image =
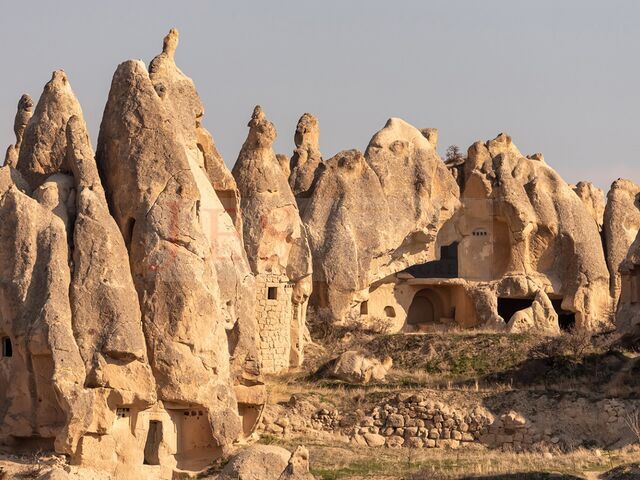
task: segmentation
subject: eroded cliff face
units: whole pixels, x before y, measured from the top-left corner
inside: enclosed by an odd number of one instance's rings
[[[640,232],[630,247],[626,258],[621,264],[619,269],[621,281],[620,282],[621,286],[616,321],[618,329],[623,335],[628,343],[633,344],[640,342]]]
[[[204,110],[193,81],[178,68],[173,57],[178,41],[177,31],[172,30],[165,40],[163,52],[152,60],[149,70],[149,77],[161,103],[176,123],[176,135],[185,154],[198,190],[198,215],[203,233],[209,245],[216,274],[220,297],[219,302],[230,344],[232,376],[235,382],[247,386],[261,386],[261,359],[258,347],[258,331],[255,308],[255,282],[242,241],[242,223],[240,211],[240,193],[233,177],[216,149],[212,136],[201,124]],[[265,396],[256,392],[257,396]]]
[[[619,299],[621,287],[620,266],[630,252],[630,248],[640,230],[640,187],[629,180],[619,179],[612,184],[607,196],[607,202],[604,214],[604,224],[603,229],[606,252],[606,258],[610,275],[610,293],[616,306]]]
[[[9,164],[0,169],[0,210],[7,221],[0,226],[0,273],[0,332],[4,358],[0,365],[0,439],[18,449],[40,447],[68,454],[73,462],[97,468],[121,478],[170,478],[174,469],[198,470],[233,442],[253,432],[265,400],[255,310],[255,283],[241,240],[238,190],[209,133],[200,126],[203,109],[192,81],[175,66],[174,55],[178,31],[169,32],[162,53],[152,61],[149,73],[142,62],[125,62],[116,70],[101,127],[96,160],[79,104],[63,71],[54,72],[31,116],[32,101],[26,95],[20,100],[15,122],[16,141],[8,153]],[[161,465],[153,472],[143,465]]]
[[[597,224],[591,210],[562,178],[545,163],[541,154],[524,157],[508,135],[502,134],[487,143],[478,142],[470,147],[464,169],[463,209],[440,234],[442,244],[458,241],[461,276],[478,281],[490,282],[499,297],[533,298],[540,291],[559,304],[561,311],[575,314],[576,327],[586,329],[598,329],[610,322],[609,277]],[[484,320],[493,323],[497,312],[484,314]]]
[[[322,164],[322,156],[319,146],[319,136],[320,134],[319,123],[316,117],[309,113],[304,113],[298,121],[294,137],[294,142],[296,147],[290,162],[290,172],[287,173],[292,191],[297,200],[300,210],[304,211],[308,200],[312,193],[316,179]]]
[[[287,174],[282,168],[272,148],[276,134],[275,127],[267,119],[261,108],[257,106],[248,125],[249,132],[233,170],[241,195],[241,208],[244,228],[243,235],[245,248],[258,281],[258,320],[260,324],[262,353],[265,367],[270,373],[301,365],[305,326],[306,305],[311,289],[312,262],[306,232],[301,220],[295,198],[288,183]]]
[[[324,162],[303,217],[304,222],[308,229],[314,264],[315,301],[322,307],[327,308],[334,320],[342,320],[354,302],[365,300],[371,284],[411,265],[434,259],[437,255],[434,248],[437,231],[453,214],[458,205],[458,186],[430,142],[419,130],[400,119],[389,120],[383,129],[374,135],[364,155],[356,150],[345,151]]]

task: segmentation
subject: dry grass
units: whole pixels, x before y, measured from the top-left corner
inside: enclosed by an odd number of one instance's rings
[[[556,451],[529,453],[507,453],[474,445],[455,450],[435,449],[404,449],[370,448],[345,444],[327,445],[307,438],[298,440],[304,442],[310,451],[313,473],[323,480],[354,480],[358,479],[375,480],[422,480],[476,478],[492,475],[521,473],[523,478],[534,478],[532,472],[554,472],[566,475],[574,475],[580,478],[596,478],[598,474],[620,465],[640,461],[640,447],[634,446],[615,451],[607,451],[580,449],[567,453]],[[299,442],[293,441],[277,443],[292,449]]]

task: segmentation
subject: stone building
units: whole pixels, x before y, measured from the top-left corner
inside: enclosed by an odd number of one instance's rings
[[[240,191],[244,243],[251,267],[256,279],[256,312],[264,373],[278,373],[301,365],[303,358],[303,346],[307,303],[311,288],[311,257],[305,229],[301,221],[297,205],[287,179],[287,174],[282,168],[272,148],[276,135],[275,127],[267,119],[261,108],[257,106],[248,125],[250,131],[232,171]]]

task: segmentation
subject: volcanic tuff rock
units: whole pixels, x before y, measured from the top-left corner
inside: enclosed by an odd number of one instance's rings
[[[182,127],[172,108],[159,96],[143,63],[139,61],[128,61],[120,64],[114,75],[100,130],[97,158],[112,210],[129,251],[130,264],[141,305],[143,326],[151,365],[156,380],[159,399],[184,404],[197,404],[206,408],[215,439],[222,446],[239,436],[241,428],[235,397],[231,388],[228,347],[225,329],[229,322],[222,314],[213,251],[203,223],[203,203],[208,200],[201,181],[204,173],[194,158],[188,154],[188,144],[181,133]]]
[[[44,90],[26,127],[22,143],[20,147],[17,169],[21,172],[33,189],[42,184],[49,175],[59,172],[68,173],[69,169],[65,162],[66,154],[66,125],[69,119],[73,116],[83,119],[81,107],[72,90],[64,71],[60,70],[54,72],[50,81],[45,85]]]
[[[150,64],[149,76],[160,101],[176,123],[176,134],[188,160],[190,169],[198,189],[197,214],[202,225],[202,231],[209,243],[217,275],[217,281],[220,292],[220,304],[229,336],[232,359],[233,376],[243,383],[259,381],[260,371],[260,358],[258,350],[257,327],[255,316],[255,283],[241,239],[242,229],[239,202],[239,192],[232,174],[225,165],[209,132],[201,126],[204,109],[194,84],[175,64],[174,53],[178,43],[178,32],[173,28],[165,39],[163,52],[154,58]]]
[[[314,476],[309,473],[309,453],[305,447],[300,446],[292,453],[281,447],[270,445],[254,445],[242,451],[227,464],[216,480],[313,480]]]
[[[616,321],[618,329],[623,333],[632,344],[640,342],[640,231],[635,240],[629,248],[629,252],[625,260],[621,263],[620,270],[622,280]]]
[[[573,188],[574,191],[583,202],[591,214],[597,225],[599,230],[601,231],[603,225],[605,206],[604,192],[590,182],[580,181]]]
[[[33,102],[31,98],[28,94],[23,94],[18,103],[16,115],[14,121],[14,131],[16,139],[16,143],[14,145],[10,145],[7,150],[4,165],[10,166],[15,168],[17,164],[20,148],[22,144],[25,129],[29,121],[33,114]]]
[[[9,186],[0,199],[0,210],[3,220],[0,224],[0,276],[4,279],[0,287],[0,300],[2,307],[0,331],[11,334],[13,354],[10,362],[2,362],[0,393],[2,420],[0,424],[0,437],[7,439],[23,437],[55,438],[55,449],[61,453],[73,453],[80,438],[85,432],[91,419],[91,397],[84,389],[85,371],[81,355],[74,339],[72,314],[68,296],[70,280],[66,229],[61,219],[13,186]],[[32,388],[37,392],[36,396],[31,394]]]
[[[628,180],[618,179],[612,184],[607,196],[607,203],[604,215],[604,234],[606,249],[606,257],[610,275],[610,292],[616,305],[620,295],[621,283],[619,269],[622,263],[629,253],[630,247],[640,230],[640,186]]]
[[[319,148],[319,127],[318,120],[311,113],[304,113],[298,121],[294,137],[296,148],[291,159],[289,181],[292,190],[297,200],[300,209],[304,210],[304,199],[309,198],[318,172],[318,169],[322,163],[322,155]]]
[[[371,381],[379,382],[384,380],[393,363],[391,357],[386,357],[382,363],[374,358],[370,358],[357,351],[350,350],[341,354],[337,357],[331,360],[321,367],[317,373],[319,377],[339,379],[346,382],[367,384]]]
[[[439,241],[446,245],[453,241],[459,241],[459,256],[476,259],[467,266],[469,273],[481,276],[490,275],[485,280],[512,279],[509,297],[521,297],[524,292],[518,292],[518,285],[528,285],[532,282],[553,298],[562,298],[562,310],[576,313],[576,325],[581,328],[598,328],[609,320],[608,275],[597,225],[580,199],[555,171],[548,166],[539,154],[524,158],[507,134],[502,134],[487,143],[477,142],[469,148],[464,174],[465,181],[462,199],[464,206],[459,215],[440,233]],[[478,256],[480,252],[473,251],[474,217],[481,214],[489,219],[487,226],[495,238],[484,259]]]
[[[327,308],[334,319],[343,319],[353,301],[366,299],[368,287],[374,282],[414,264],[432,260],[436,254],[433,248],[438,230],[452,215],[458,204],[458,186],[431,144],[420,131],[400,119],[392,118],[371,140],[364,156],[356,150],[341,152],[324,163],[303,218],[308,230],[314,263],[314,301]]]
[[[275,127],[267,119],[260,106],[256,106],[249,124],[250,131],[232,171],[241,192],[241,206],[244,222],[244,243],[254,273],[270,272],[286,274],[291,281],[298,282],[311,274],[311,258],[304,229],[292,191],[272,149],[272,145],[276,135]]]
[[[264,288],[281,288],[280,299],[271,299],[279,303],[277,308],[266,303],[271,298],[260,298],[259,315],[264,324],[261,330],[263,352],[276,356],[268,361],[263,355],[265,366],[270,372],[278,371],[291,364],[297,367],[302,361],[302,345],[305,328],[306,305],[311,289],[311,256],[305,229],[302,223],[296,202],[287,180],[287,176],[271,147],[276,136],[275,127],[267,119],[260,106],[256,106],[249,124],[249,132],[232,172],[240,190],[244,245],[253,271],[258,277],[258,295],[262,295]]]

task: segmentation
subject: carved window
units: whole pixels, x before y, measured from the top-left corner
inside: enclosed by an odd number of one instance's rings
[[[12,344],[11,339],[8,337],[3,337],[2,340],[2,353],[3,357],[12,357],[13,353]]]
[[[360,305],[360,314],[363,315],[368,315],[368,301],[363,301]]]
[[[386,306],[384,309],[385,313],[388,318],[394,318],[396,317],[396,313],[394,307],[390,306]]]
[[[270,300],[277,300],[277,298],[278,288],[274,286],[269,286],[267,292],[267,299]]]
[[[477,229],[475,229],[472,233],[473,236],[478,237],[483,237],[488,235],[488,233],[485,229],[479,228]]]

